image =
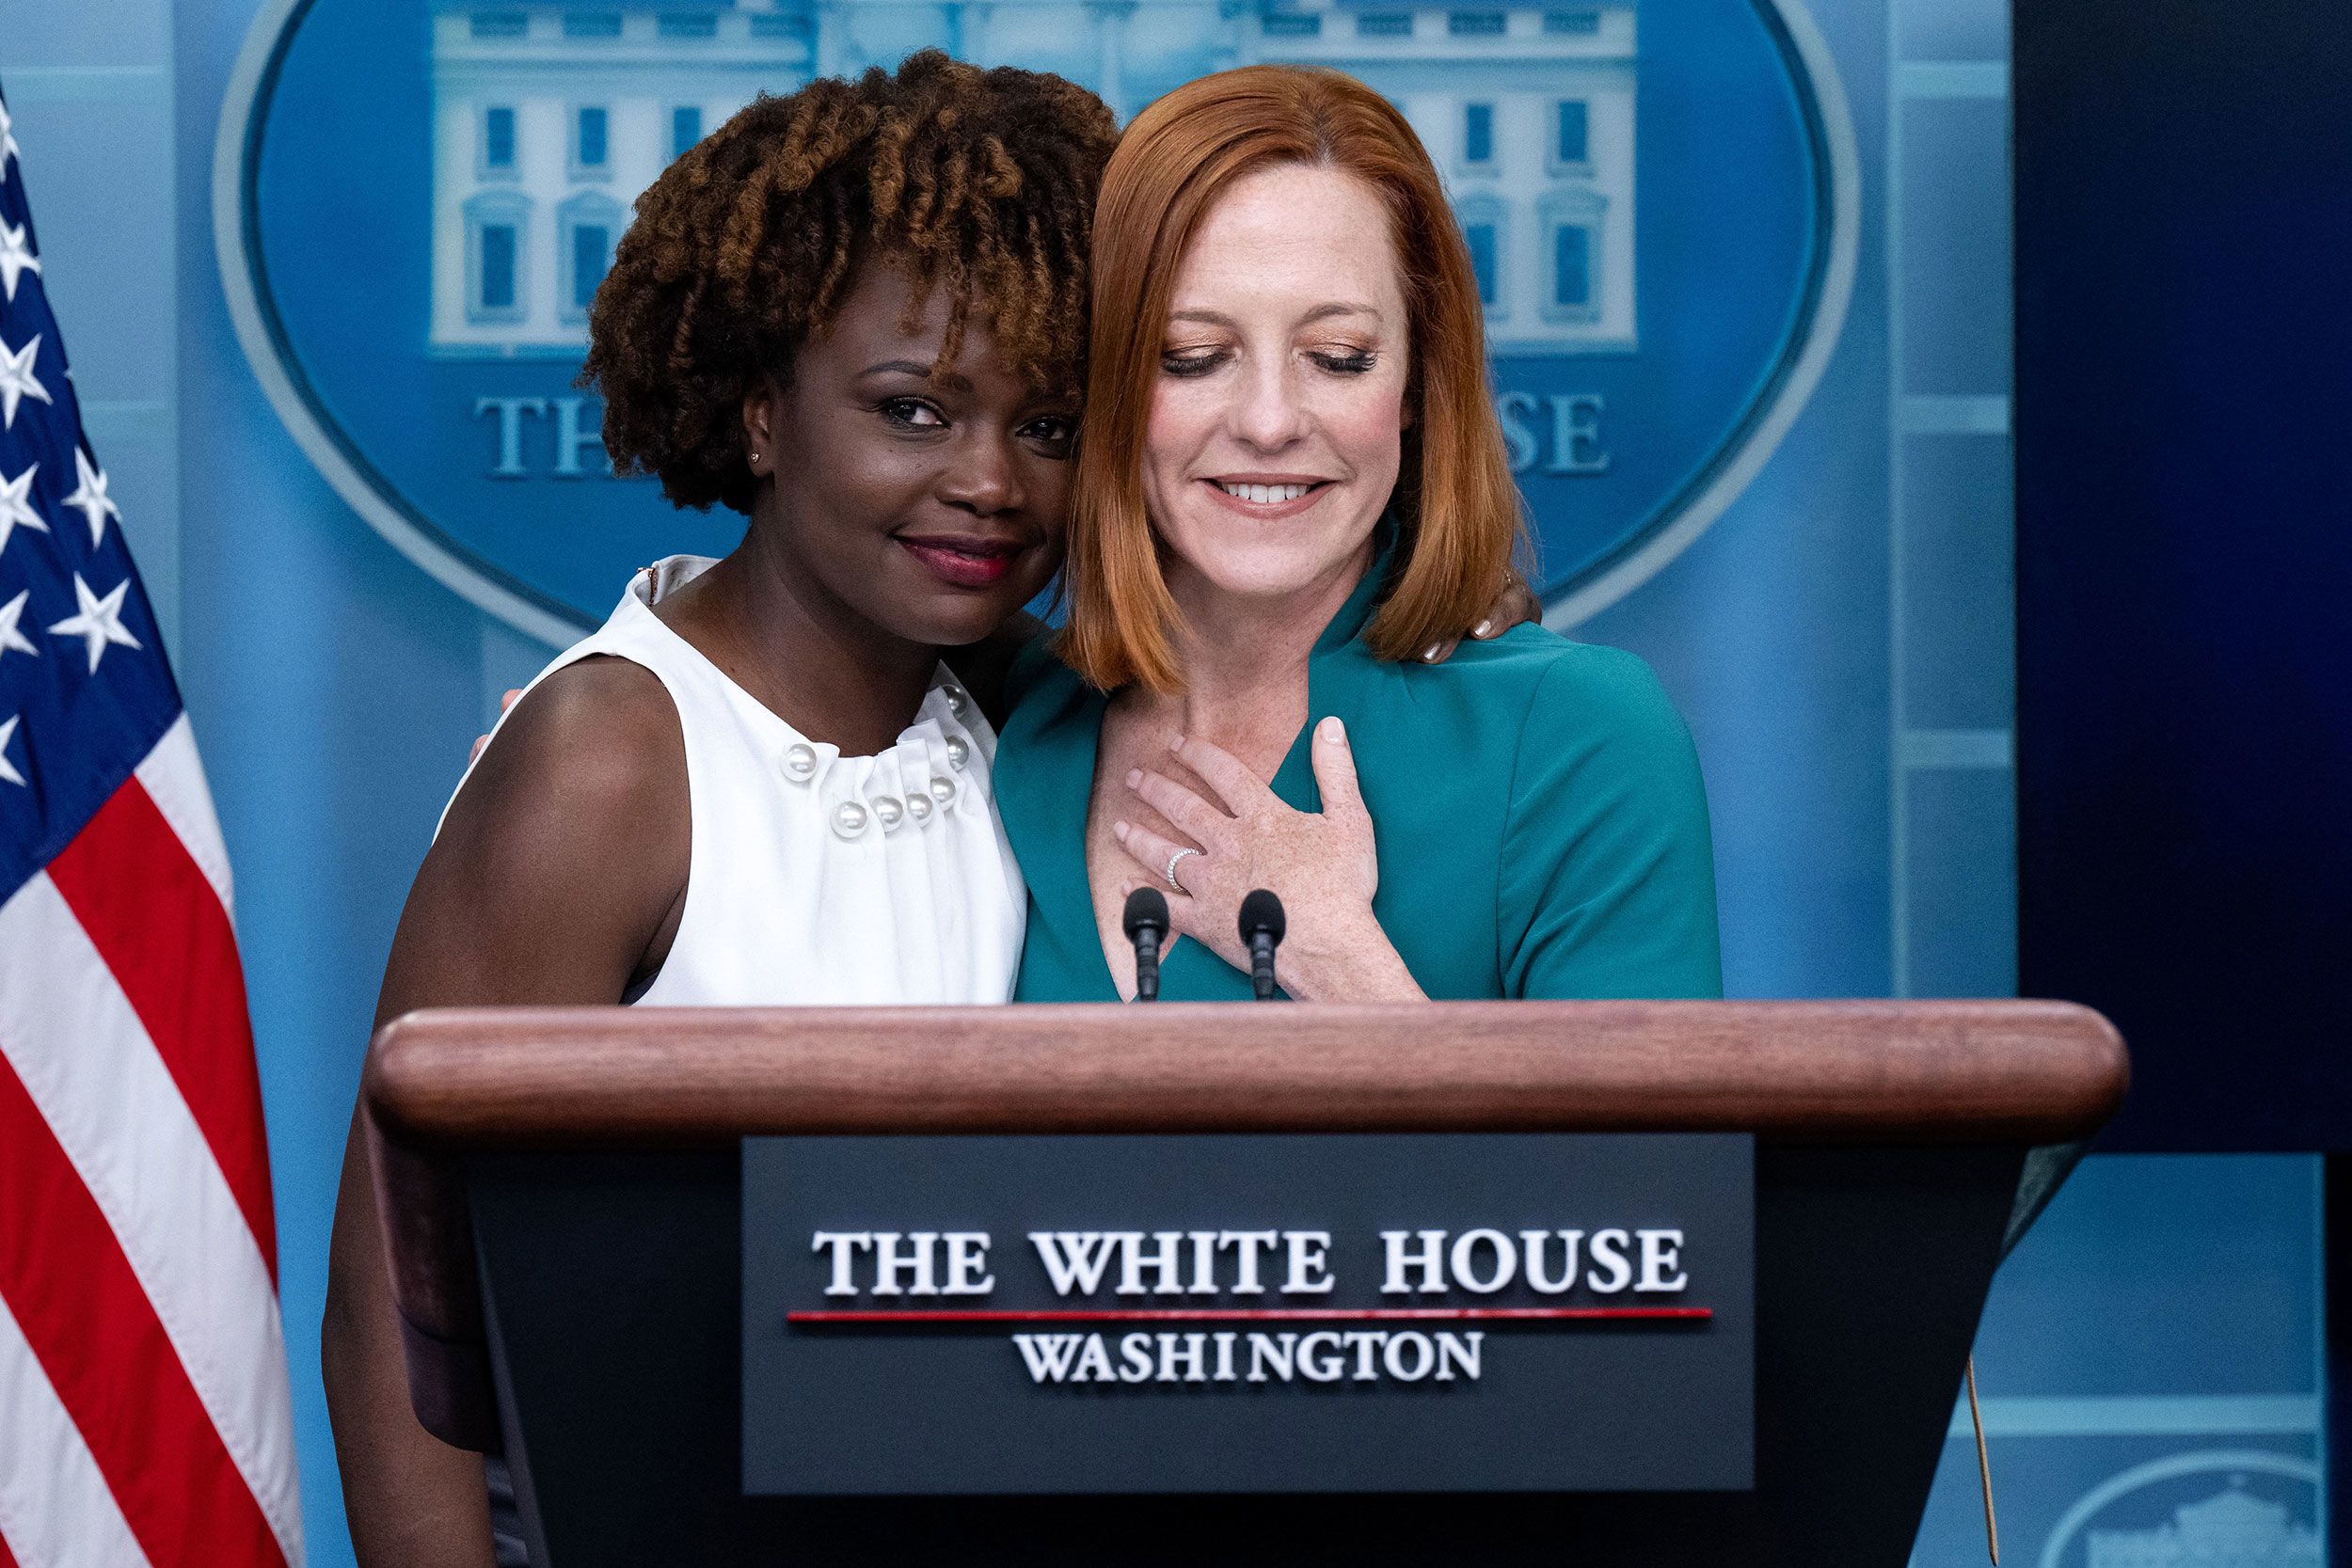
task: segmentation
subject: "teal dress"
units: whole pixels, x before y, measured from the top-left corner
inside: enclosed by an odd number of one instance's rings
[[[1686,726],[1639,657],[1523,625],[1490,641],[1465,641],[1444,665],[1379,661],[1362,641],[1386,562],[1375,563],[1311,654],[1309,720],[1270,784],[1294,809],[1321,810],[1308,746],[1313,721],[1333,713],[1344,721],[1376,836],[1379,879],[1374,911],[1419,985],[1435,999],[1718,997],[1721,978],[1710,832],[1701,774]],[[1030,889],[1027,929],[1016,1001],[1118,1001],[1103,953],[1085,868],[1086,824],[1105,699],[1049,655],[1041,640],[1016,660],[994,771],[997,807]],[[1161,971],[1165,1000],[1248,1000],[1251,981],[1196,941],[1175,945]]]

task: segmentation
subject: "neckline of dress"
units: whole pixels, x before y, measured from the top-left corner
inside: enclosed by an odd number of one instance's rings
[[[632,577],[625,593],[624,610],[644,621],[707,669],[732,699],[781,733],[786,744],[806,745],[826,762],[882,762],[916,744],[949,736],[953,727],[969,733],[969,722],[954,714],[950,693],[961,691],[961,685],[943,662],[934,661],[932,676],[912,722],[902,728],[893,745],[874,752],[844,753],[836,743],[811,738],[745,689],[699,648],[654,612],[654,601],[694,579],[715,563],[717,559],[680,553],[652,563]]]

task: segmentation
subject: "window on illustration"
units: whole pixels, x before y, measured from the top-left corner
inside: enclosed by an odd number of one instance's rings
[[[1465,106],[1464,134],[1464,160],[1470,164],[1487,164],[1493,159],[1493,105],[1486,103],[1470,103]]]
[[[1565,309],[1584,310],[1592,305],[1592,230],[1588,226],[1573,224],[1556,228],[1554,238],[1554,304]]]
[[[514,168],[516,153],[515,112],[511,107],[496,106],[485,110],[484,120],[484,164],[486,168],[502,170]]]
[[[1559,103],[1557,114],[1557,161],[1566,165],[1581,165],[1589,161],[1588,132],[1588,104],[1580,99]]]
[[[609,266],[610,249],[608,230],[601,225],[580,224],[573,229],[573,305],[582,311],[588,308]]]
[[[1498,249],[1496,227],[1492,222],[1473,222],[1466,225],[1464,230],[1482,304],[1491,308],[1499,299],[1498,274]]]
[[[506,224],[485,224],[480,230],[481,308],[486,310],[511,309],[516,304],[516,231],[513,226]]]
[[[600,168],[607,163],[607,111],[600,107],[580,108],[578,117],[577,150],[576,162],[583,168]]]

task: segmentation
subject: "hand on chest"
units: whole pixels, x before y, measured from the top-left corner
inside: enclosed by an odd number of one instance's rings
[[[1243,901],[1257,889],[1274,893],[1305,938],[1291,950],[1302,960],[1330,954],[1375,933],[1372,903],[1380,884],[1373,822],[1360,795],[1345,726],[1328,715],[1309,735],[1240,742],[1252,753],[1246,757],[1191,736],[1169,743],[1146,725],[1107,727],[1089,798],[1089,878],[1099,934],[1114,977],[1127,974],[1130,957],[1119,919],[1127,892],[1147,882],[1160,887],[1169,901],[1172,927],[1239,970],[1248,964],[1236,919]]]
[[[1154,885],[1173,899],[1184,900],[1201,879],[1185,879],[1184,867],[1203,860],[1215,832],[1189,832],[1180,818],[1190,817],[1199,828],[1198,807],[1188,810],[1179,800],[1187,798],[1230,819],[1232,814],[1215,785],[1170,749],[1179,733],[1172,723],[1115,716],[1104,722],[1089,800],[1086,834],[1088,883],[1105,958],[1122,997],[1134,995],[1134,955],[1120,925],[1126,895],[1139,885]],[[1253,746],[1243,740],[1249,760],[1236,757],[1258,785],[1270,788],[1289,742],[1261,740]],[[1189,924],[1180,919],[1163,958],[1170,957]]]

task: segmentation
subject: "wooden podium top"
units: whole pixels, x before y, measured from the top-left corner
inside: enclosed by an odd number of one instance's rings
[[[951,1008],[441,1010],[406,1015],[380,1030],[367,1061],[363,1096],[380,1132],[419,1150],[550,1147],[691,1147],[781,1132],[1613,1130],[1744,1130],[1797,1140],[2059,1142],[2089,1134],[2119,1105],[2129,1075],[2122,1041],[2101,1015],[2074,1005],[2025,1001],[1461,1003],[1376,1006],[1073,1005]]]
[[[722,1148],[755,1133],[1525,1131],[1747,1131],[1778,1143],[2031,1145],[2087,1138],[2120,1104],[2129,1073],[2122,1039],[2100,1014],[2074,1005],[2022,1001],[1856,1003],[1446,1003],[1395,1006],[1196,1005],[789,1009],[489,1009],[415,1012],[378,1031],[362,1079],[369,1147],[417,1412],[429,1431],[467,1448],[498,1446],[461,1158],[473,1150]]]

